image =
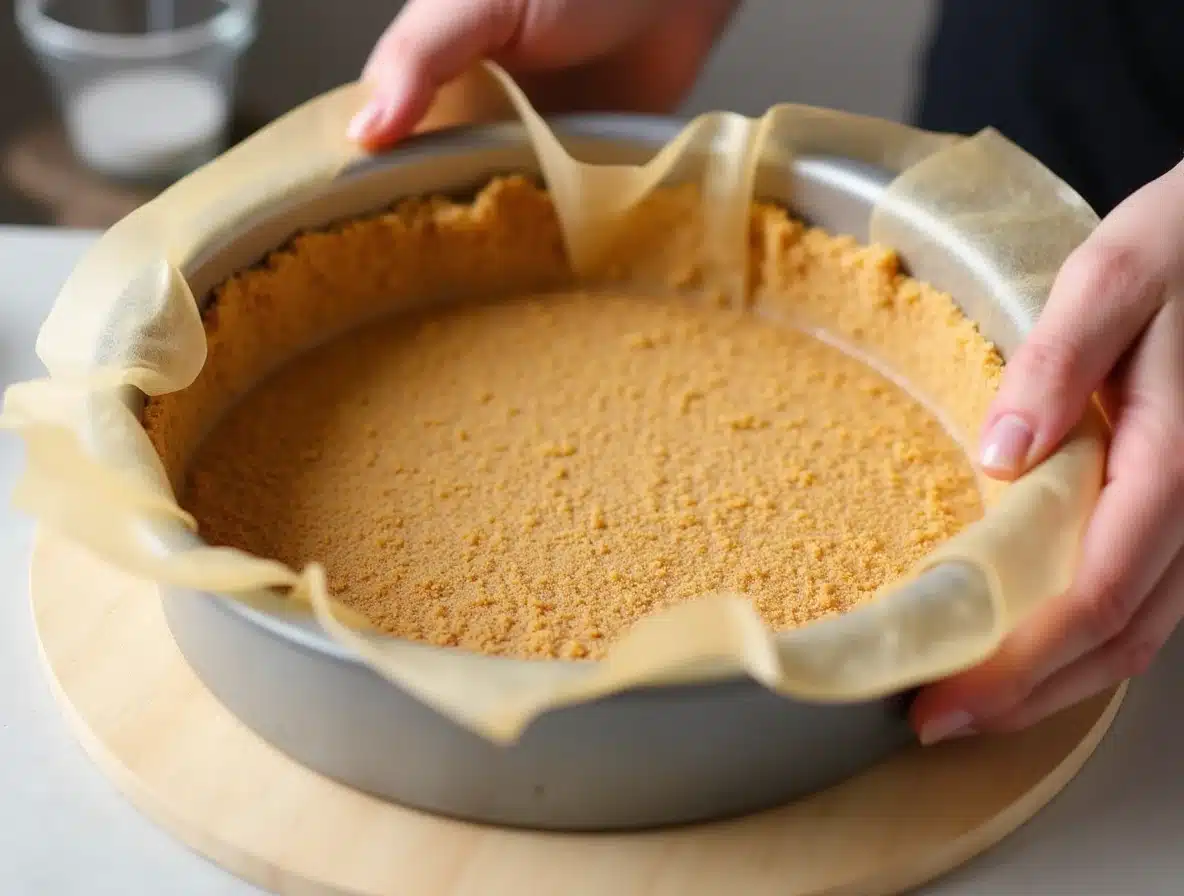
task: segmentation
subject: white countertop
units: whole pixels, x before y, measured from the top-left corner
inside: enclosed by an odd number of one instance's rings
[[[0,748],[0,892],[6,896],[161,896],[245,896],[258,892],[193,854],[138,814],[91,764],[71,737],[51,696],[36,649],[27,592],[27,561],[32,524],[9,510],[8,498],[22,458],[18,439],[0,433]],[[1112,731],[1081,774],[1054,803],[996,849],[923,892],[932,896],[1180,896],[1184,889],[1184,637],[1174,638],[1149,675],[1135,684]],[[0,384],[41,374],[33,348],[36,332],[65,276],[94,235],[51,230],[0,229]]]

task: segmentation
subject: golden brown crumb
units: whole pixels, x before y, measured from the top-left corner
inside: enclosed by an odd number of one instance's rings
[[[747,593],[770,624],[784,629],[853,606],[979,512],[973,474],[956,444],[913,399],[846,355],[790,328],[683,301],[570,293],[457,308],[425,318],[399,317],[328,344],[266,382],[233,411],[198,452],[185,500],[207,538],[299,566],[320,559],[341,599],[391,632],[493,653],[523,656],[595,656],[636,617],[695,594],[725,590]],[[695,343],[676,337],[638,354],[621,334],[663,328],[675,333],[691,322],[702,322],[722,339]],[[883,388],[817,388],[812,381],[819,371]],[[677,399],[689,388],[703,395],[685,415]],[[727,363],[728,380],[710,388],[708,371]],[[618,397],[602,409],[589,399],[606,391]],[[764,396],[759,385],[772,379],[779,388]],[[850,433],[870,440],[858,448]],[[498,397],[484,403],[482,387]]]
[[[470,206],[423,200],[329,234],[312,234],[221,288],[207,325],[211,352],[201,378],[189,390],[153,400],[146,416],[149,432],[207,539],[300,566],[313,559],[325,563],[335,595],[393,634],[500,655],[595,659],[639,616],[706,592],[746,593],[770,626],[785,629],[853,607],[982,512],[973,472],[958,445],[923,405],[868,366],[777,318],[818,325],[859,349],[872,349],[937,402],[955,431],[970,433],[999,379],[999,358],[945,296],[898,274],[893,254],[804,228],[774,208],[753,206],[756,313],[738,314],[709,301],[566,289],[555,220],[544,194],[520,178],[495,182]],[[192,445],[225,403],[285,356],[315,340],[335,313],[349,322],[441,293],[473,293],[486,281],[519,297],[387,317],[307,353],[256,388],[217,425],[189,463]],[[664,228],[678,192],[654,198]]]

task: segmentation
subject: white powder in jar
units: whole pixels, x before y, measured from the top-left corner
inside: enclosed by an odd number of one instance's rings
[[[229,113],[227,96],[216,82],[197,72],[168,66],[128,70],[92,81],[68,99],[65,123],[77,154],[96,171],[122,178],[143,179],[167,178],[181,175],[211,159],[222,149]]]

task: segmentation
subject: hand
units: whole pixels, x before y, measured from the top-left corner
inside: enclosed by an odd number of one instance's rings
[[[373,150],[389,145],[410,133],[426,113],[437,90],[481,60],[489,58],[508,68],[541,112],[591,110],[660,113],[672,110],[692,87],[702,65],[739,0],[410,0],[376,45],[362,77],[373,85],[374,97],[350,125],[350,137]]]
[[[1184,613],[1184,169],[1184,162],[1119,205],[1070,257],[1058,275],[1045,310],[1029,337],[1009,363],[984,431],[981,463],[988,475],[1011,480],[1050,454],[1082,415],[1095,391],[1114,429],[1102,493],[1084,538],[1080,562],[1070,590],[1032,613],[985,664],[922,690],[911,709],[912,721],[924,743],[973,733],[1017,730],[1145,671]]]

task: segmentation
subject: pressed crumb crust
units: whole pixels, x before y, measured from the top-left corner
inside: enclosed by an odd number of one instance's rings
[[[334,595],[391,634],[490,653],[522,657],[597,657],[635,619],[669,604],[714,591],[743,592],[773,628],[791,628],[855,606],[981,513],[981,498],[966,455],[926,407],[874,369],[787,323],[789,317],[824,324],[842,340],[867,345],[939,403],[955,430],[973,426],[998,380],[999,358],[945,296],[899,274],[893,254],[802,227],[775,209],[754,205],[752,243],[759,295],[754,314],[627,287],[581,292],[570,287],[552,210],[543,192],[515,177],[491,184],[473,204],[412,203],[332,232],[302,236],[260,268],[242,273],[220,288],[207,324],[211,350],[203,376],[188,391],[152,400],[146,424],[204,538],[298,566],[322,561]],[[307,352],[248,392],[250,383],[328,326],[335,298],[344,317],[369,317],[383,303],[407,306],[416,296],[479,291],[483,279],[510,297],[387,316]],[[663,230],[686,196],[670,190],[641,212]],[[626,276],[656,258],[637,237],[617,273]],[[694,279],[694,270],[669,258],[655,274],[679,285]],[[247,392],[223,418],[217,412],[230,396]],[[217,418],[217,424],[191,455],[196,437]]]

